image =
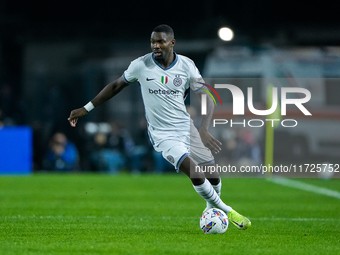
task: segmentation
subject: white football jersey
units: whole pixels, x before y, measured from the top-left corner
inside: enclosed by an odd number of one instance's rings
[[[205,85],[201,84],[204,82],[197,68],[192,60],[184,56],[175,53],[175,60],[169,67],[163,68],[155,59],[153,53],[149,53],[131,62],[128,68],[123,75],[124,79],[129,83],[135,81],[139,81],[145,109],[146,118],[148,125],[148,129],[151,142],[156,146],[161,142],[169,139],[180,140],[183,135],[190,136],[190,117],[186,110],[184,100],[190,88],[194,91],[197,91]]]

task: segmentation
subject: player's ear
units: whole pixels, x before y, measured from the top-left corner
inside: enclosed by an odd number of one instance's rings
[[[174,47],[176,40],[174,39],[172,39],[171,44],[172,47]]]

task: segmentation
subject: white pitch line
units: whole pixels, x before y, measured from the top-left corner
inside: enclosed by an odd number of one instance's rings
[[[298,189],[315,193],[335,198],[340,199],[340,192],[332,190],[325,188],[319,187],[314,185],[308,184],[295,180],[284,178],[271,178],[266,180],[268,180],[268,181],[285,186]]]

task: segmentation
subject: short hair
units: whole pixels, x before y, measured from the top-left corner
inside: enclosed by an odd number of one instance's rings
[[[173,29],[170,26],[163,24],[161,25],[160,25],[154,28],[152,32],[163,32],[169,35],[172,35],[174,38],[174,33]]]

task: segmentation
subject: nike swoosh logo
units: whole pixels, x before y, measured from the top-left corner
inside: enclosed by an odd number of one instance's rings
[[[156,79],[154,78],[150,78],[152,79],[146,78],[146,81],[151,81]]]
[[[238,222],[233,221],[231,221],[239,227],[242,228],[244,227],[243,221],[241,224],[236,223]]]

